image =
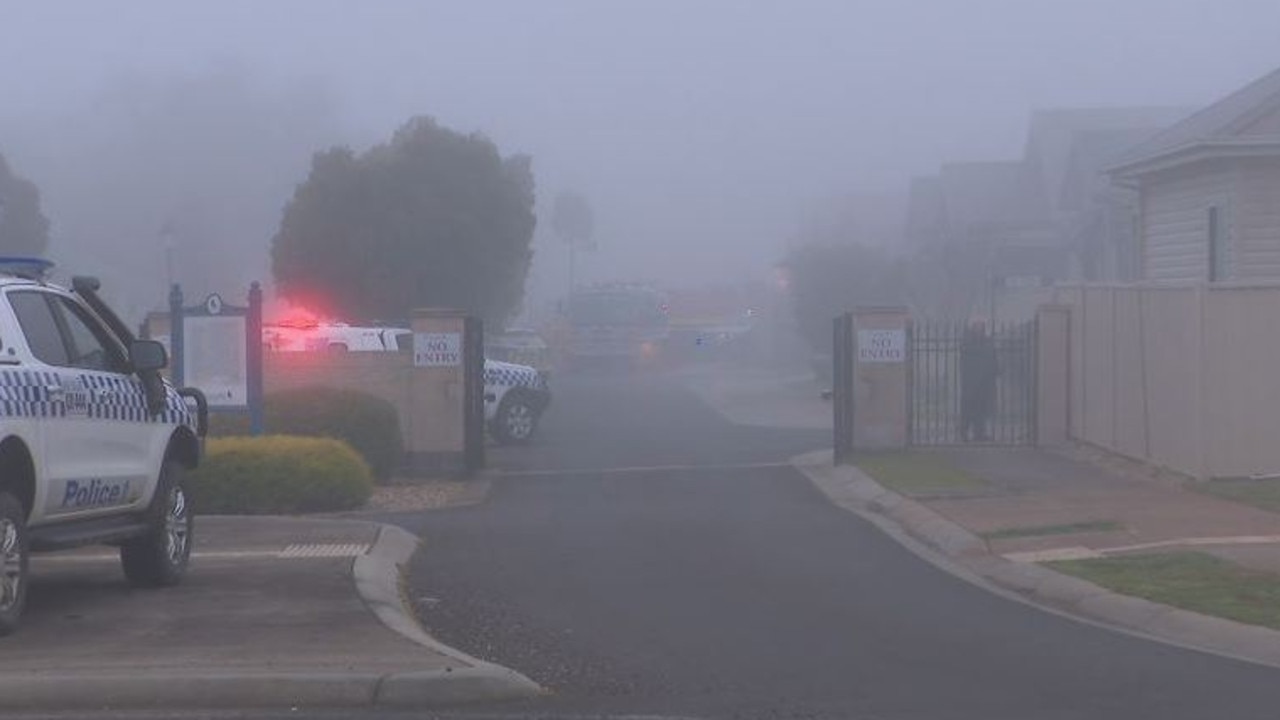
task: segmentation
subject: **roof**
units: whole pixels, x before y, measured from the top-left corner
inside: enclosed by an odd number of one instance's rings
[[[1044,196],[1054,207],[1062,195],[1073,146],[1082,134],[1114,131],[1139,130],[1150,136],[1183,118],[1191,112],[1191,108],[1159,106],[1138,106],[1132,107],[1058,108],[1037,110],[1031,116],[1024,158],[1032,178],[1038,177]]]
[[[49,287],[61,290],[67,290],[60,285],[45,283],[21,277],[4,274],[0,274],[0,287],[26,286],[45,287]]]
[[[1077,134],[1072,143],[1066,164],[1057,205],[1061,210],[1076,211],[1085,209],[1094,197],[1112,187],[1104,171],[1129,149],[1154,135],[1159,130],[1148,128],[1097,130]]]
[[[1209,151],[1247,151],[1269,147],[1280,151],[1280,69],[1277,69],[1216,102],[1196,112],[1133,148],[1118,159],[1108,171],[1118,175],[1136,175],[1163,166],[1194,160]]]

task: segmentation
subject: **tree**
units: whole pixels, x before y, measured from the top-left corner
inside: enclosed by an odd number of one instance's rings
[[[414,307],[456,307],[491,321],[503,321],[519,307],[532,255],[534,180],[528,155],[502,157],[493,143],[479,134],[464,135],[442,127],[429,117],[415,117],[396,131],[390,141],[358,155],[348,148],[334,148],[314,155],[309,175],[286,206],[280,227],[272,242],[273,272],[281,295],[315,310],[350,321],[404,319]]]
[[[0,156],[0,254],[8,256],[43,256],[48,244],[49,221],[41,210],[39,190],[32,182],[13,174],[3,156]]]
[[[789,275],[789,287],[797,320],[802,333],[816,352],[830,352],[832,339],[832,319],[860,305],[895,305],[903,303],[905,292],[903,264],[881,250],[856,244],[811,244],[798,247],[789,253],[784,263]]]

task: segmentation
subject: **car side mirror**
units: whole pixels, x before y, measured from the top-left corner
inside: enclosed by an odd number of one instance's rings
[[[168,357],[166,349],[162,343],[152,340],[134,340],[131,344],[129,350],[129,359],[134,370],[139,372],[158,371],[164,369],[168,364]]]

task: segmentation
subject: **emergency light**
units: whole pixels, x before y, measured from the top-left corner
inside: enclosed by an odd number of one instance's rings
[[[11,256],[0,256],[0,273],[7,275],[38,281],[44,280],[54,266],[54,262],[43,258]]]

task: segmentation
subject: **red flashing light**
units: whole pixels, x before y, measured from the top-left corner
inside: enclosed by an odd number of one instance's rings
[[[296,311],[271,323],[276,326],[286,328],[304,330],[308,330],[318,328],[320,324],[319,320],[313,315],[304,311]]]

